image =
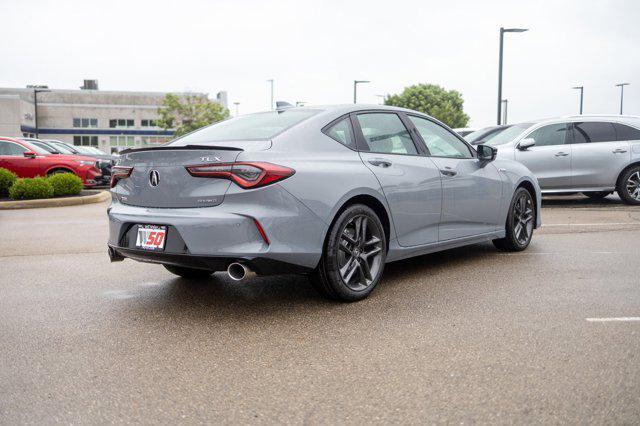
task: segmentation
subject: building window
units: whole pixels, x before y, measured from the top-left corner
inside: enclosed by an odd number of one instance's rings
[[[81,135],[77,135],[73,137],[73,141],[74,145],[81,146],[92,146],[97,147],[98,145],[98,136],[91,136],[85,135],[79,136]]]
[[[152,119],[142,119],[141,122],[141,127],[157,127],[156,120]]]
[[[110,119],[109,122],[109,127],[112,128],[123,128],[134,127],[134,120],[132,119]]]
[[[134,137],[132,136],[126,136],[121,135],[117,136],[110,136],[109,140],[111,141],[109,143],[110,147],[133,147],[134,145]]]
[[[141,142],[142,146],[157,145],[163,144],[168,142],[171,138],[170,137],[160,136],[144,136],[141,138]]]
[[[78,128],[97,128],[98,126],[98,122],[97,118],[73,118],[73,127]]]

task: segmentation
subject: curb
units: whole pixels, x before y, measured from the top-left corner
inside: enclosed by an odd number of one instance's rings
[[[78,205],[97,203],[106,201],[112,198],[109,191],[99,191],[98,193],[90,195],[75,197],[46,199],[28,200],[4,201],[0,203],[0,210],[26,209],[31,208],[37,208],[60,207]]]

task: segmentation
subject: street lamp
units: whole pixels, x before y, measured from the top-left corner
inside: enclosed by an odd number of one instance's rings
[[[353,99],[353,103],[356,104],[357,102],[357,84],[364,83],[370,83],[370,81],[362,80],[354,80],[354,86]]]
[[[624,90],[624,86],[631,84],[629,83],[620,83],[615,85],[616,87],[620,87],[621,88],[620,105],[620,115],[624,114],[623,113],[623,104]]]
[[[506,28],[501,27],[500,30],[499,63],[498,88],[498,96],[497,119],[497,123],[499,126],[501,119],[502,90],[502,80],[503,58],[503,45],[504,33],[511,32],[516,33],[528,31],[528,29],[516,28]]]
[[[507,115],[508,103],[508,99],[504,99],[502,102],[504,103],[504,107],[503,120],[502,119],[503,123],[501,123],[507,125]]]
[[[239,106],[240,102],[234,102],[234,104],[236,108],[236,112],[235,116],[238,117],[239,113]]]
[[[580,103],[579,114],[582,115],[583,113],[583,96],[584,86],[577,86],[572,88],[573,89],[579,89],[580,91]]]
[[[270,83],[270,91],[271,95],[270,99],[270,107],[273,112],[274,106],[274,79],[269,79],[266,81]]]
[[[33,86],[34,94],[34,113],[35,135],[35,139],[39,138],[38,112],[37,107],[38,107],[37,100],[37,94],[43,92],[48,92],[52,91],[50,90],[44,86]]]

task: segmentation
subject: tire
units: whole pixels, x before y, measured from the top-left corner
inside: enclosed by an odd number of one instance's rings
[[[510,205],[505,226],[506,235],[504,238],[493,240],[495,247],[501,250],[508,251],[521,251],[526,249],[530,244],[533,234],[536,218],[536,210],[532,195],[526,188],[520,187],[515,192]]]
[[[172,265],[163,264],[164,267],[170,272],[181,277],[188,279],[205,279],[212,275],[212,271],[201,269],[184,267]]]
[[[329,231],[319,266],[311,277],[311,282],[319,293],[326,297],[343,302],[354,302],[366,298],[373,290],[379,282],[383,273],[387,254],[387,242],[383,226],[377,214],[370,208],[361,204],[355,204],[346,208],[337,218],[332,225]]]
[[[613,192],[605,191],[601,191],[597,192],[583,192],[582,194],[588,197],[593,200],[601,200],[603,199],[612,193]]]
[[[69,173],[74,174],[72,171],[65,169],[56,169],[54,170],[53,170],[48,173],[47,172],[47,176],[51,176],[57,174]]]
[[[631,205],[640,205],[640,165],[636,165],[623,172],[618,181],[617,188],[617,193],[624,202]]]

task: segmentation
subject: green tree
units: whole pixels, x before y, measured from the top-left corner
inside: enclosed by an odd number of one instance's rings
[[[460,93],[455,90],[447,90],[437,85],[429,84],[419,84],[407,87],[400,94],[387,95],[384,101],[385,105],[391,105],[411,109],[425,113],[439,120],[453,128],[466,127],[470,117],[463,112],[463,100]]]
[[[177,137],[213,123],[221,121],[229,117],[229,111],[218,103],[212,101],[205,95],[189,95],[181,96],[174,94],[168,93],[162,101],[158,108],[159,119],[157,121],[157,125],[165,129],[175,129],[174,137]]]

